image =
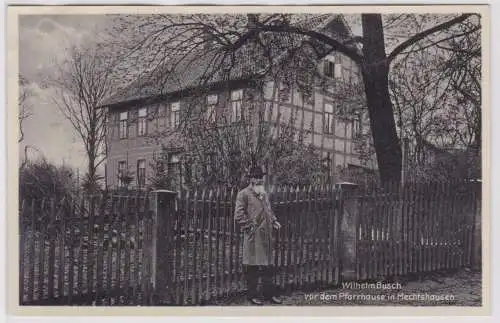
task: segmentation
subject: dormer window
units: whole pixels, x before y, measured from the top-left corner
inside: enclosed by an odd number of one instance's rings
[[[328,57],[325,59],[324,66],[324,74],[325,76],[333,79],[337,79],[342,77],[342,66],[335,57]]]

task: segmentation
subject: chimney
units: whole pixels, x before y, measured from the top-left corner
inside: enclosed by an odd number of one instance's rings
[[[247,14],[247,28],[250,30],[254,28],[257,24],[259,19],[259,14]]]

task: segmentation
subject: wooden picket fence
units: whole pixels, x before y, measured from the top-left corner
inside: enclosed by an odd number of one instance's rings
[[[150,305],[154,304],[187,305],[208,304],[212,301],[245,292],[242,262],[242,234],[234,221],[234,204],[237,191],[219,188],[178,192],[172,208],[160,209],[153,195],[121,196],[102,196],[75,200],[23,202],[20,214],[20,303],[27,305]],[[394,276],[457,268],[471,264],[478,242],[476,225],[480,213],[481,187],[476,183],[435,183],[399,185],[369,190],[360,188],[350,193],[336,189],[331,185],[312,187],[275,187],[271,196],[272,206],[282,226],[274,242],[274,256],[276,267],[275,283],[285,291],[332,286],[341,283],[346,234],[342,220],[347,216],[355,216],[355,271],[357,280],[381,279]],[[159,243],[160,232],[171,232],[168,245]],[[169,226],[168,231],[158,231],[157,223]],[[168,221],[155,222],[155,212],[157,217],[166,217]],[[167,282],[154,288],[151,281]]]
[[[51,199],[23,201],[20,212],[20,305],[115,305],[146,304],[151,301],[150,279],[151,271],[152,222],[153,218],[148,197],[138,195],[134,197],[118,196],[107,196],[89,197],[76,200],[65,198],[59,201]]]
[[[357,280],[378,279],[397,276],[460,268],[464,266],[479,266],[481,259],[473,254],[481,250],[480,222],[481,218],[481,183],[472,181],[449,181],[451,182],[411,183],[402,187],[398,185],[391,185],[384,190],[376,189],[358,191],[353,197],[358,203],[356,266]]]

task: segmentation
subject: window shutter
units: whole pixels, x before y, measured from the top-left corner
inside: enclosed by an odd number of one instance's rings
[[[335,63],[334,66],[334,77],[337,78],[342,78],[342,64],[338,63]]]

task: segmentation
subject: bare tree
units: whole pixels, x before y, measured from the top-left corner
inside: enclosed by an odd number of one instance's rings
[[[445,34],[449,30],[470,18],[471,14],[449,15],[411,15],[387,16],[387,24],[396,29],[409,26],[400,36],[384,38],[385,28],[381,14],[361,14],[361,22],[363,29],[363,37],[353,37],[347,33],[331,33],[326,29],[317,28],[339,19],[332,15],[294,15],[286,14],[254,15],[200,15],[162,15],[119,17],[116,25],[115,38],[126,37],[133,40],[127,50],[129,57],[137,57],[147,70],[157,70],[165,74],[178,68],[188,68],[199,63],[200,55],[208,62],[207,67],[190,86],[205,84],[219,74],[238,74],[237,68],[245,56],[242,52],[251,52],[252,57],[258,58],[255,64],[259,73],[266,75],[274,73],[293,73],[300,57],[311,56],[318,60],[333,51],[337,51],[349,57],[360,67],[367,103],[368,111],[381,179],[385,181],[400,179],[401,166],[401,149],[397,133],[392,103],[390,99],[388,78],[391,62],[399,55],[413,49],[415,44],[424,43],[428,46],[433,46],[453,37],[459,37],[461,33]],[[394,48],[390,53],[386,53],[386,44]],[[298,78],[287,78],[296,82]],[[180,81],[187,86],[185,79]],[[389,43],[395,41],[394,46]]]
[[[32,115],[32,108],[28,100],[32,93],[32,92],[29,88],[29,82],[23,75],[19,75],[19,112],[18,119],[19,123],[20,135],[18,139],[18,143],[21,143],[24,139],[23,122],[27,119]]]
[[[448,177],[452,173],[462,176],[469,176],[463,170],[477,168],[476,159],[471,157],[468,152],[472,147],[476,155],[480,151],[481,115],[480,73],[481,67],[479,38],[480,38],[479,19],[470,19],[455,26],[462,37],[452,37],[434,46],[424,46],[417,44],[409,51],[395,59],[390,77],[391,96],[395,109],[400,135],[411,143],[406,152],[407,160],[407,169],[419,176],[429,176],[436,178],[438,170],[440,176]],[[460,163],[462,171],[457,171]]]
[[[456,95],[454,102],[450,103],[452,108],[448,116],[449,120],[458,127],[454,128],[455,134],[462,146],[467,147],[471,147],[479,152],[481,148],[481,69],[481,35],[477,28],[478,22],[473,21],[466,24],[460,25],[464,32],[473,30],[477,31],[467,33],[466,36],[456,39],[451,39],[446,43],[439,45],[439,48],[448,54],[442,65],[442,69],[446,76],[450,78],[451,82],[451,88]]]
[[[89,190],[96,190],[101,178],[98,174],[98,169],[106,159],[106,110],[99,108],[103,100],[112,93],[113,77],[113,60],[105,55],[98,47],[78,48],[74,47],[70,51],[68,59],[61,65],[58,73],[51,81],[56,89],[57,94],[54,100],[65,118],[69,121],[84,145],[88,164],[86,178],[83,185]]]

